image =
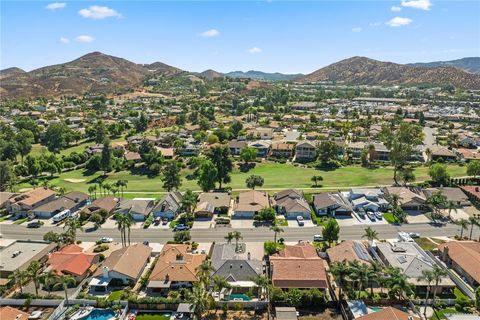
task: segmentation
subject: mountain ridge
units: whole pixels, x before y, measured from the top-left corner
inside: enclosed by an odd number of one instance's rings
[[[434,67],[446,67],[448,66],[455,67],[462,70],[473,73],[480,74],[480,57],[466,57],[458,59],[445,61],[437,61],[418,63],[411,63],[406,65],[417,67],[433,68]]]

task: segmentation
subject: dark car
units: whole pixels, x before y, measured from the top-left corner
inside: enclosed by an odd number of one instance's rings
[[[189,226],[187,225],[181,224],[177,224],[173,229],[173,231],[180,231],[189,230]]]
[[[34,221],[32,222],[31,222],[27,224],[27,228],[40,228],[42,224],[40,224],[42,223],[38,221]]]

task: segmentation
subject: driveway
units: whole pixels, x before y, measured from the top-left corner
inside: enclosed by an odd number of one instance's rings
[[[408,223],[430,223],[431,221],[430,219],[426,217],[424,213],[420,211],[407,211],[408,216],[407,214],[406,221],[407,219]]]
[[[370,226],[385,225],[389,223],[384,219],[379,220],[379,219],[376,218],[374,221],[370,220],[366,215],[364,219],[363,219],[357,214],[354,212],[352,213],[352,217],[353,223],[350,225],[355,225]]]
[[[246,228],[255,228],[254,225],[254,220],[252,219],[231,219],[231,227],[232,229],[239,228],[237,229]]]
[[[197,229],[207,229],[213,227],[214,223],[212,220],[195,220],[192,228]]]
[[[459,208],[456,211],[454,210],[451,211],[450,215],[452,220],[454,221],[462,219],[469,219],[470,215],[470,214],[463,209]],[[449,215],[449,214],[448,210],[441,210],[443,216],[448,217]]]
[[[313,227],[315,226],[312,220],[308,219],[305,219],[304,222],[304,226],[299,226],[297,220],[287,220],[289,229],[290,228],[300,228],[309,227]]]
[[[334,218],[336,219],[339,226],[341,227],[348,226],[352,226],[356,223],[358,223],[358,221],[354,218],[351,216],[338,216]]]

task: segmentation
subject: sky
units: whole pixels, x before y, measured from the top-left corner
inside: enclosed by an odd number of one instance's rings
[[[137,63],[150,63],[158,61],[189,71],[200,71],[211,69],[222,72],[256,70],[289,73],[308,73],[334,62],[354,56],[364,56],[378,60],[405,63],[455,59],[463,57],[480,56],[480,1],[399,0],[395,1],[275,1],[150,1],[62,1],[56,2],[0,0],[0,69],[19,67],[27,71],[44,66],[70,61],[90,52],[97,51],[124,58]]]

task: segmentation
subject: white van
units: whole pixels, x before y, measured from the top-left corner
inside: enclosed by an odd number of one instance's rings
[[[54,215],[52,219],[54,223],[57,223],[65,219],[66,218],[71,216],[71,213],[69,209],[66,209],[55,215]]]

